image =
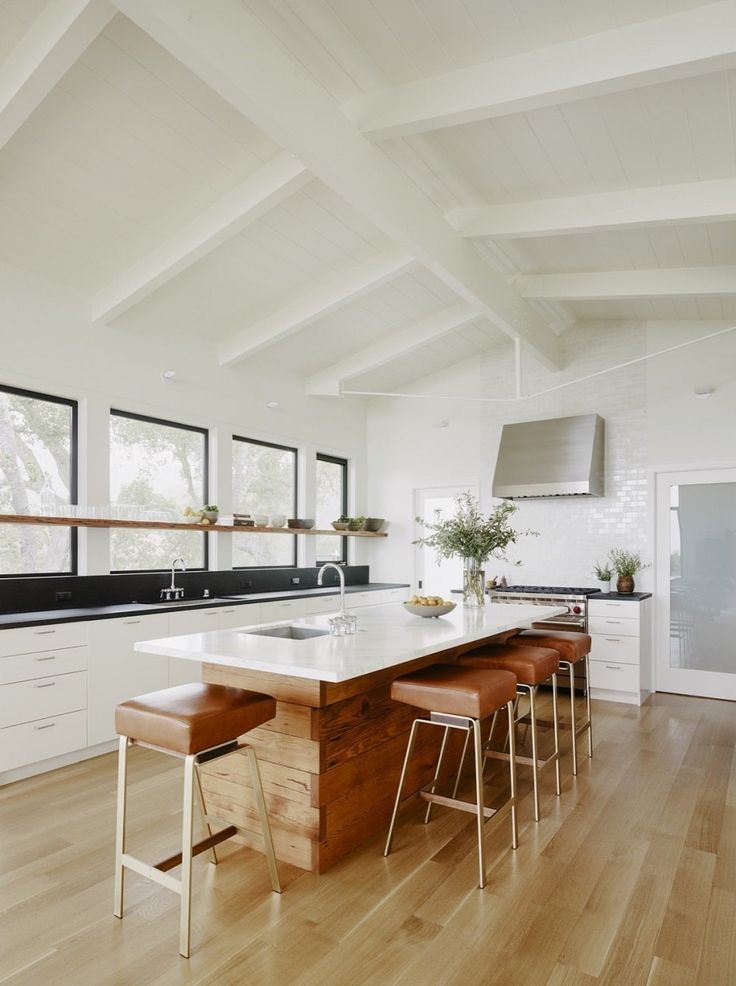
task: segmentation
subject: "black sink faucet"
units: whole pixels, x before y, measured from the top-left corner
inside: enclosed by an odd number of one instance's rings
[[[181,571],[186,572],[186,568],[183,558],[179,557],[172,560],[171,573],[171,586],[161,589],[160,594],[161,599],[167,601],[173,601],[183,599],[184,595],[184,588],[176,585],[175,580],[176,563],[181,563]]]

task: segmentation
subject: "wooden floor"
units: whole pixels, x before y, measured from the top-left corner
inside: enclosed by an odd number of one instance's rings
[[[736,705],[658,694],[641,709],[596,702],[596,755],[573,781],[565,756],[562,799],[551,796],[553,776],[546,776],[542,823],[532,823],[528,781],[523,782],[521,845],[512,854],[503,828],[489,837],[489,884],[483,892],[477,890],[473,816],[439,809],[426,829],[415,806],[403,814],[391,858],[382,858],[382,839],[375,839],[321,876],[282,866],[283,896],[272,895],[263,858],[231,843],[223,846],[219,869],[196,860],[192,959],[177,957],[177,897],[132,875],[128,877],[127,913],[122,923],[111,916],[115,758],[107,756],[0,789],[0,982],[16,984],[118,984],[375,984],[513,984],[559,986],[733,986],[736,974]],[[150,859],[165,855],[177,838],[180,767],[145,751],[134,750],[131,772],[131,850]]]

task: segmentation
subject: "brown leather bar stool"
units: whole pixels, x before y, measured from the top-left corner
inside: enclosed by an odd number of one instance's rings
[[[486,874],[483,829],[486,818],[492,818],[494,826],[510,811],[512,828],[512,845],[515,850],[518,844],[516,797],[515,750],[513,727],[509,732],[510,796],[499,809],[486,808],[484,804],[480,722],[505,706],[509,715],[509,724],[513,722],[513,705],[516,694],[516,678],[512,673],[504,671],[491,672],[440,664],[402,676],[392,683],[390,698],[429,712],[429,719],[419,715],[413,722],[404,759],[384,853],[387,857],[391,851],[395,825],[402,799],[402,792],[419,724],[442,727],[444,732],[433,780],[418,792],[429,804],[436,803],[476,814],[480,889],[486,885]],[[464,730],[467,737],[473,733],[476,792],[476,803],[468,802],[452,797],[445,797],[435,793],[450,728]]]
[[[560,660],[560,669],[568,673],[570,680],[570,694],[572,749],[572,772],[575,776],[578,771],[577,746],[577,737],[587,731],[588,739],[588,756],[592,759],[593,751],[589,656],[592,642],[589,634],[579,632],[538,629],[522,630],[515,636],[508,639],[507,643],[512,646],[532,646],[555,649],[558,653]],[[586,721],[577,726],[574,679],[575,667],[580,661],[584,662],[585,673]],[[560,728],[566,728],[563,723]]]
[[[561,788],[559,753],[557,686],[557,673],[560,667],[558,651],[548,648],[525,646],[509,646],[505,644],[486,644],[474,650],[463,654],[458,659],[458,665],[492,671],[503,670],[515,674],[517,679],[517,698],[525,695],[529,698],[532,751],[532,758],[516,755],[516,762],[532,767],[534,810],[535,821],[540,820],[539,772],[552,763],[555,767],[556,795],[560,796]],[[538,685],[547,681],[552,681],[554,753],[546,759],[539,759],[536,702]],[[496,721],[495,713],[484,752],[486,758],[504,760],[509,757],[506,753],[493,750],[491,745]]]
[[[213,684],[192,683],[150,693],[118,704],[115,715],[116,730],[120,736],[118,771],[114,915],[123,917],[124,871],[130,869],[179,894],[181,898],[180,919],[180,955],[189,958],[191,933],[191,885],[193,856],[210,849],[212,863],[218,863],[214,846],[238,833],[236,826],[231,825],[213,834],[206,814],[198,766],[244,748],[250,763],[252,784],[261,821],[264,841],[273,890],[281,893],[276,861],[255,750],[247,744],[237,742],[239,737],[275,716],[275,700],[269,695]],[[133,744],[184,759],[182,850],[152,866],[126,853],[127,749]],[[193,803],[195,787],[209,836],[193,846]],[[180,863],[182,867],[180,881],[167,873]]]

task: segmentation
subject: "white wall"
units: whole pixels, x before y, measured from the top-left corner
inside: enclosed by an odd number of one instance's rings
[[[180,349],[128,331],[91,325],[83,303],[70,293],[40,278],[9,268],[0,268],[0,383],[71,398],[80,401],[80,501],[99,505],[109,502],[107,452],[108,416],[110,406],[211,429],[211,498],[225,514],[231,510],[229,478],[231,434],[298,446],[302,479],[307,479],[317,450],[349,458],[351,465],[354,506],[363,511],[365,472],[365,412],[362,402],[342,402],[305,397],[303,380],[283,373],[269,377],[247,373],[247,368],[220,369],[203,324],[201,351],[193,350],[189,339]],[[80,574],[95,574],[107,571],[107,533],[90,530],[80,540]],[[212,567],[229,568],[231,538],[217,534]],[[312,489],[303,481],[299,516],[315,516]],[[313,564],[313,539],[299,537],[300,564]],[[350,562],[362,562],[371,551],[357,546],[357,538]],[[163,369],[176,370],[176,382],[167,385],[160,378]],[[278,408],[266,409],[266,400],[278,400]]]
[[[539,537],[523,540],[513,554],[523,563],[517,568],[490,561],[487,574],[505,574],[510,581],[527,584],[596,585],[591,566],[614,546],[640,550],[648,561],[654,560],[652,474],[656,467],[694,468],[699,465],[736,464],[736,441],[732,435],[736,416],[736,333],[575,385],[538,399],[503,405],[403,399],[372,401],[368,414],[368,499],[372,510],[391,519],[391,545],[373,563],[372,576],[411,580],[413,573],[413,489],[420,486],[479,485],[484,506],[490,506],[490,487],[503,422],[596,412],[606,419],[606,495],[602,498],[561,498],[520,502],[514,525],[539,531]],[[575,325],[561,337],[565,369],[554,377],[530,363],[525,369],[524,388],[527,393],[584,375],[703,334],[702,326],[607,324]],[[509,345],[494,355],[418,383],[411,388],[423,393],[504,396],[513,394],[513,353]],[[717,388],[709,401],[695,401],[691,390],[706,382]],[[643,590],[653,588],[653,572],[649,570],[639,574],[636,585]],[[441,431],[434,425],[445,417],[450,425]]]

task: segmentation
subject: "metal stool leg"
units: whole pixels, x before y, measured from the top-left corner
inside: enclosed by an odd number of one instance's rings
[[[467,750],[470,734],[469,730],[466,733],[460,758],[454,786],[453,788],[452,797],[456,798],[461,776],[463,766]],[[484,757],[482,768],[484,771],[485,767],[485,759]],[[495,721],[495,713],[494,715],[494,723]],[[491,731],[491,736],[492,734],[492,726]]]
[[[431,794],[435,792],[440,771],[443,760],[450,728],[446,727],[444,731],[435,771],[430,789]],[[432,802],[428,802],[425,816],[424,823],[428,824],[431,814]]]
[[[578,771],[577,750],[577,731],[576,714],[575,691],[575,681],[574,664],[566,661],[566,666],[569,673],[570,683],[571,726],[572,746],[572,771],[573,775],[577,775]]]
[[[256,753],[253,747],[247,746],[246,751],[250,762],[252,782],[256,799],[261,822],[266,853],[273,891],[281,894],[281,888],[270,826]]]
[[[555,773],[556,795],[561,797],[561,777],[560,760],[559,737],[558,706],[557,681],[557,674],[551,675],[552,685],[553,717],[554,752],[555,756]]]
[[[184,765],[182,844],[181,883],[180,934],[180,954],[188,959],[190,951],[191,929],[191,897],[193,829],[194,774],[196,758],[194,754],[186,756]]]
[[[195,769],[194,773],[195,781],[195,788],[205,828],[209,837],[213,837],[213,831],[210,823],[207,818],[207,814],[201,781],[199,766],[195,762]],[[210,860],[214,865],[218,865],[218,858],[214,844],[210,849]]]
[[[586,693],[586,702],[588,722],[587,732],[588,734],[588,754],[589,758],[593,758],[593,743],[592,724],[591,701],[590,676],[589,655],[585,655]]]
[[[128,738],[121,736],[119,742],[118,765],[116,835],[115,860],[114,893],[114,915],[119,918],[123,917],[124,895],[124,882],[125,878],[123,862],[123,855],[126,849],[126,819],[127,797],[127,766]]]
[[[474,758],[476,789],[477,813],[477,828],[479,875],[479,886],[482,890],[486,884],[486,873],[485,856],[483,840],[483,828],[485,816],[484,809],[484,798],[482,740],[479,720],[473,720]]]
[[[401,772],[393,811],[391,819],[386,843],[383,856],[387,857],[390,853],[396,821],[401,801],[401,796],[404,784],[407,768],[413,749],[419,720],[415,719],[412,725]]]
[[[528,690],[529,694],[532,744],[532,771],[533,787],[534,817],[537,823],[540,819],[539,776],[537,737],[536,708],[536,686],[530,686]]]
[[[509,769],[510,775],[511,809],[512,835],[512,848],[516,849],[518,845],[517,800],[516,760],[515,739],[515,728],[514,711],[515,703],[509,702],[507,707],[509,722],[508,738],[509,742]]]

